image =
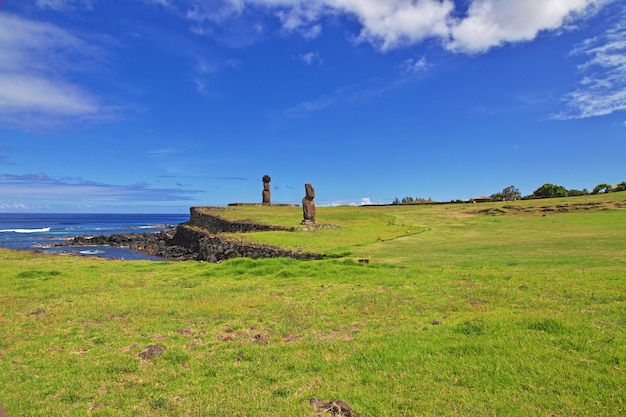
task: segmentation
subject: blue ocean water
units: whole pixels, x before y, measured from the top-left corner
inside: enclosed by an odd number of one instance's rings
[[[89,235],[100,235],[142,233],[155,232],[163,230],[169,225],[174,226],[189,220],[189,215],[181,214],[55,214],[33,213],[0,213],[0,247],[18,250],[27,250],[36,249],[51,253],[74,253],[86,256],[95,256],[124,259],[159,259],[124,248],[101,246],[77,247],[49,247],[50,244],[65,241],[76,236]]]

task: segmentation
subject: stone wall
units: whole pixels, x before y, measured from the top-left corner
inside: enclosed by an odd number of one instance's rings
[[[219,217],[218,212],[224,209],[217,207],[191,207],[190,212],[190,224],[204,229],[213,234],[224,233],[256,232],[261,231],[287,230],[292,231],[296,228],[290,228],[277,226],[265,225],[252,222],[241,221],[237,222],[232,222]]]
[[[289,257],[303,260],[318,259],[322,259],[323,255],[319,254],[291,251],[269,246],[230,241],[221,236],[212,234],[191,224],[182,224],[178,226],[175,236],[170,243],[173,245],[184,247],[189,249],[196,253],[196,260],[211,262],[217,262],[238,257],[244,257],[256,259],[261,258],[266,258]]]

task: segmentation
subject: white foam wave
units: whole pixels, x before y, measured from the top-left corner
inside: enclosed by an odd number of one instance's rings
[[[6,229],[0,230],[0,233],[38,233],[49,232],[51,228],[49,227],[45,227],[47,228],[33,229]]]
[[[94,255],[99,254],[106,253],[105,251],[97,250],[83,250],[79,252],[80,254],[89,255]]]
[[[147,225],[145,226],[140,226],[137,228],[142,229],[154,229],[166,227],[163,225]]]

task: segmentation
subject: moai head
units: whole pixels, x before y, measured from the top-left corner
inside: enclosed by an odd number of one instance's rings
[[[305,184],[305,190],[306,196],[304,197],[312,201],[315,197],[315,192],[313,186],[310,184]]]

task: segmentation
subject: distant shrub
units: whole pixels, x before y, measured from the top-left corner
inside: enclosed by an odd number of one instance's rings
[[[568,191],[568,196],[580,196],[589,194],[588,189],[578,190],[573,189]]]
[[[548,183],[546,183],[533,192],[534,196],[546,198],[559,197],[568,197],[568,192],[566,188],[562,186]]]

